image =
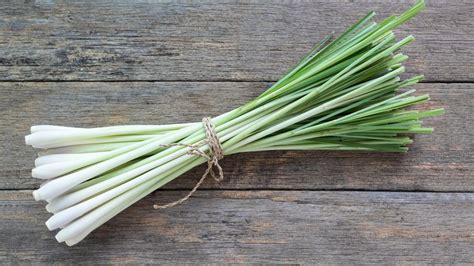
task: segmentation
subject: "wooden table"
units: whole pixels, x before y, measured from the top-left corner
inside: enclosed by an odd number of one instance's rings
[[[322,37],[332,32],[339,32],[373,8],[379,13],[379,19],[408,8],[412,1],[277,1],[265,3],[261,1],[225,1],[220,4],[121,0],[108,3],[104,1],[88,2],[45,1],[9,2],[0,6],[0,263],[185,263],[223,262],[362,263],[474,263],[474,179],[473,175],[474,89],[474,4],[470,1],[429,1],[427,10],[397,31],[398,36],[415,35],[418,40],[404,51],[410,56],[407,75],[424,72],[427,80],[415,87],[422,93],[429,92],[433,100],[426,107],[444,107],[448,111],[444,116],[427,120],[427,124],[435,127],[434,134],[417,136],[408,154],[379,154],[340,152],[271,152],[229,156],[222,161],[226,178],[220,186],[209,181],[186,204],[162,211],[152,210],[153,202],[167,202],[182,196],[190,190],[204,169],[200,166],[125,211],[100,228],[78,246],[70,247],[57,243],[44,224],[49,216],[42,203],[32,200],[31,191],[41,183],[29,176],[36,153],[24,144],[24,136],[33,124],[52,124],[94,127],[103,125],[144,124],[197,121],[204,116],[216,115],[242,104],[256,96],[275,81]]]

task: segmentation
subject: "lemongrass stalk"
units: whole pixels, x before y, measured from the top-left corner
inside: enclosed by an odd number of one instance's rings
[[[76,203],[89,197],[95,192],[96,193],[115,186],[122,183],[127,180],[136,175],[135,172],[138,170],[139,173],[143,173],[145,171],[140,171],[140,169],[135,169],[130,171],[125,172],[125,175],[117,176],[112,179],[109,179],[103,182],[101,182],[84,190],[74,192],[74,193],[67,195],[60,200],[55,200],[48,204],[47,209],[54,212],[61,210]],[[176,161],[176,152],[172,158],[167,160],[175,159],[171,164],[169,163],[153,170],[140,177],[141,178],[146,178],[152,176],[161,172],[165,172],[172,168],[176,165],[176,162],[181,163],[181,161]],[[245,127],[239,126],[236,128],[230,128],[229,134],[220,137],[224,141],[236,134],[241,130],[245,130]],[[145,170],[151,169],[157,165],[161,165],[163,160],[154,160],[152,167],[145,165]],[[130,187],[136,181],[134,178],[133,182],[126,183],[125,185]],[[184,161],[188,158],[179,158]],[[202,150],[205,151],[205,145]],[[258,121],[254,122],[258,124]],[[181,153],[178,155],[182,155],[182,151]],[[247,127],[251,125],[250,123]],[[106,192],[107,194],[110,190]],[[117,194],[112,195],[116,196]]]
[[[116,150],[110,152],[102,157],[97,156],[86,161],[81,161],[64,165],[60,168],[62,166],[52,164],[43,166],[44,169],[36,169],[35,177],[54,177],[66,172],[97,162],[101,159],[106,158],[112,158],[89,167],[67,175],[58,178],[54,180],[49,185],[39,189],[34,194],[36,200],[45,199],[52,199],[60,195],[61,190],[66,191],[76,185],[101,173],[146,153],[144,151],[150,152],[160,147],[160,145],[172,142],[182,138],[188,133],[195,131],[200,131],[200,140],[205,137],[202,129],[195,126],[190,126],[185,133],[166,135],[158,140],[152,139]],[[262,107],[271,108],[299,96],[299,94],[284,97],[281,101],[275,101]],[[255,115],[255,113],[261,112],[263,108],[258,108],[233,120],[229,124],[240,122],[249,116],[248,114]],[[116,154],[122,154],[115,157]],[[53,168],[58,167],[58,169]]]
[[[188,156],[184,155],[189,151],[186,149],[180,149],[173,153],[163,157],[161,154],[156,154],[145,161],[150,161],[150,162],[133,169],[127,169],[127,171],[119,175],[110,178],[87,188],[71,193],[52,201],[47,207],[48,211],[56,212],[62,210],[103,191],[112,188],[125,182],[147,171],[153,172],[152,176],[158,175],[161,172],[165,172],[174,167],[178,161],[178,164],[187,160]],[[221,141],[225,141],[254,124],[258,124],[260,119],[272,111],[270,108],[267,112],[264,112],[254,117],[249,121],[224,130],[218,134]],[[205,145],[201,147],[201,151],[205,152],[207,150],[207,146]],[[190,140],[191,143],[198,141],[197,138]],[[148,177],[151,175],[145,175]]]
[[[36,200],[41,200],[52,199],[62,194],[66,191],[82,182],[136,158],[159,148],[163,144],[174,143],[172,142],[178,141],[191,133],[201,129],[201,125],[197,125],[184,128],[173,134],[162,137],[155,138],[108,152],[108,156],[109,160],[103,161],[80,170],[57,178],[53,180],[46,185],[33,192],[33,195]],[[59,176],[58,172],[64,172],[75,167],[77,168],[89,164],[93,161],[97,161],[97,156],[89,161],[80,162],[75,165],[69,164],[64,167],[66,169],[60,169],[48,176]]]
[[[84,153],[104,152],[113,150],[136,143],[137,141],[131,142],[115,142],[107,143],[89,144],[85,144],[66,146],[56,148],[52,148],[44,150],[40,150],[38,153],[38,156],[43,156],[56,154],[77,153],[77,154]]]
[[[137,186],[145,184],[150,180],[169,170],[182,165],[186,161],[193,159],[194,155],[185,154],[178,158],[170,161],[163,165],[147,172],[105,192],[90,199],[60,212],[52,216],[46,223],[49,229],[52,230],[64,226],[72,221],[93,209],[97,206],[101,205],[107,201],[124,193]]]
[[[429,96],[409,96],[413,91],[397,95],[398,90],[418,82],[421,78],[417,77],[403,81],[398,77],[405,70],[401,63],[408,58],[402,54],[396,54],[400,48],[414,40],[412,35],[396,43],[392,30],[419,12],[425,6],[422,0],[399,16],[392,16],[379,23],[369,22],[374,13],[369,14],[328,45],[324,41],[306,56],[280,80],[253,101],[213,119],[218,137],[226,154],[281,149],[343,150],[362,151],[404,152],[412,141],[407,137],[399,137],[399,133],[428,133],[433,129],[422,127],[421,119],[428,116],[440,114],[442,109],[425,112],[405,111],[404,108],[427,101]],[[62,150],[72,154],[46,157],[38,160],[37,177],[53,179],[34,192],[35,198],[48,200],[47,210],[55,213],[47,223],[50,229],[63,228],[57,235],[57,239],[71,245],[78,243],[93,230],[133,203],[206,160],[187,154],[188,149],[184,147],[164,148],[160,145],[175,142],[186,144],[197,144],[206,138],[200,123],[192,123],[171,129],[155,130],[138,126],[94,129],[76,129],[46,126],[34,128],[26,141],[36,147],[50,148],[51,155]],[[149,136],[142,140],[120,139],[138,136]],[[202,152],[209,150],[206,144],[199,147]]]
[[[37,125],[31,127],[31,133],[42,131],[67,130],[79,131],[96,132],[111,132],[115,134],[118,133],[126,133],[131,134],[136,131],[137,132],[144,132],[142,131],[150,132],[167,131],[180,129],[191,125],[196,123],[182,123],[180,124],[153,125],[127,125],[111,126],[91,128],[69,127],[64,126],[46,125]]]
[[[363,86],[340,97],[325,103],[314,108],[308,111],[298,115],[285,121],[260,132],[249,137],[245,138],[249,132],[242,133],[238,136],[230,141],[230,144],[225,142],[224,146],[225,145],[231,146],[227,149],[231,150],[245,145],[277,131],[291,125],[315,115],[322,112],[332,109],[338,100],[345,100],[358,93],[368,89],[372,86],[379,84],[403,72],[404,68],[402,68],[393,71],[388,74],[381,77],[373,80],[364,86]],[[291,110],[291,109],[296,107],[301,102],[303,103],[309,99],[311,99],[311,93],[297,101],[289,105],[284,108],[279,112],[275,112],[272,117],[267,120],[273,119],[281,115],[287,109]]]
[[[38,125],[36,126],[31,126],[30,131],[32,133],[43,131],[48,131],[65,130],[87,130],[83,128],[73,127],[58,126],[52,125]]]
[[[86,159],[90,157],[96,156],[103,155],[103,152],[94,152],[92,153],[82,153],[76,154],[74,153],[56,154],[47,155],[38,157],[35,161],[35,165],[36,167],[52,163],[61,163],[69,161],[73,161]]]
[[[166,134],[162,136],[158,135],[150,138],[144,141],[129,145],[98,155],[89,157],[89,158],[66,163],[52,163],[34,168],[32,172],[33,177],[44,179],[54,178],[71,172],[78,169],[115,157],[113,156],[123,155],[128,152],[133,153],[134,150],[140,149],[137,155],[133,155],[137,157],[144,155],[157,149],[161,143],[157,144],[159,142],[167,141],[169,138],[177,140],[185,136],[187,132],[197,130],[199,130],[199,125],[194,125],[174,133]],[[147,148],[139,149],[144,146]],[[107,169],[103,171],[110,170],[111,169]]]
[[[359,111],[350,114],[339,118],[322,123],[318,123],[318,121],[322,121],[338,113],[337,111],[332,112],[332,113],[313,122],[308,124],[301,128],[297,128],[291,131],[287,132],[274,136],[256,141],[249,145],[250,149],[251,147],[258,149],[257,147],[261,146],[265,147],[266,144],[271,143],[278,143],[278,141],[283,139],[287,139],[292,136],[298,135],[302,135],[310,132],[314,132],[316,129],[323,130],[338,123],[342,123],[351,117],[356,117],[355,115],[359,113],[363,113],[363,111],[367,111],[372,109],[382,104],[399,98],[410,94],[414,92],[414,90],[412,90],[386,100],[380,103],[372,105]],[[349,109],[356,106],[361,103],[371,100],[368,97],[367,99],[357,102],[342,109],[341,111],[346,111],[343,109]],[[336,132],[326,132],[326,134],[333,134]],[[324,136],[323,134],[318,136]]]
[[[136,142],[145,140],[157,137],[163,135],[168,133],[158,133],[151,135],[135,135],[115,136],[95,137],[79,139],[62,140],[60,141],[45,143],[47,142],[38,142],[38,140],[32,140],[31,138],[35,137],[40,133],[35,133],[30,135],[29,144],[33,146],[34,148],[47,149],[57,148],[69,146],[91,144],[115,143],[120,142]],[[47,132],[43,130],[42,134]]]
[[[135,188],[113,199],[106,204],[102,205],[73,222],[65,227],[56,235],[56,239],[60,242],[69,240],[69,244],[73,245],[77,243],[98,227],[122,211],[127,208],[153,191],[163,186],[167,183],[205,161],[204,159],[199,157],[200,158],[192,158],[190,163],[184,165],[171,175],[168,176],[157,181],[153,179],[149,181],[151,185],[146,184]]]
[[[89,203],[89,208],[92,208],[96,206],[94,205],[101,204],[96,202],[100,199],[97,197],[92,199],[90,201],[82,204],[78,206],[77,208],[78,208],[84,204]],[[364,148],[358,148],[350,147],[346,147],[346,149],[357,150],[364,150]],[[133,180],[136,181],[136,184],[140,184],[143,180],[137,181],[139,180]],[[375,142],[370,144],[384,144],[379,142],[380,143]],[[116,196],[114,195],[110,195],[110,197],[106,199],[111,199],[109,198]],[[84,212],[88,211],[91,209],[86,209],[82,211]],[[82,215],[82,213],[76,213],[76,215]],[[69,219],[74,219],[78,217],[76,216],[72,218]],[[313,149],[317,147],[313,146],[315,145],[311,146]],[[105,194],[100,195],[105,197],[106,194]],[[153,175],[151,172],[150,175]],[[299,146],[302,148],[304,147]],[[110,193],[110,190],[109,192],[106,193]],[[361,143],[364,144],[366,143]],[[95,201],[96,203],[94,204]],[[68,220],[67,222],[69,222]],[[123,189],[122,190],[123,192]]]
[[[90,178],[95,174],[103,172],[137,157],[147,153],[143,151],[150,152],[161,146],[158,145],[169,143],[163,140],[159,140],[154,142],[113,158],[107,161],[100,162],[85,169],[56,179],[49,183],[45,186],[36,191],[37,199],[51,199],[61,194],[60,191],[66,191],[76,185]],[[160,160],[156,160],[154,164],[161,163],[164,161],[176,158],[168,156]],[[185,136],[178,136],[173,135],[168,137],[168,139],[173,139],[177,140]],[[181,149],[180,153],[187,153],[186,149]],[[234,134],[240,131],[234,131]],[[95,157],[90,160],[96,159]]]
[[[91,228],[94,223],[108,213],[116,208],[118,204],[127,202],[133,200],[139,193],[138,189],[138,193],[134,190],[129,190],[113,200],[118,203],[116,204],[106,204],[99,207],[88,213],[59,231],[59,232],[56,236],[57,242],[63,242],[69,239],[73,239],[78,236],[83,235],[84,231],[86,231]],[[148,182],[143,183],[138,187],[145,189],[152,185],[152,180]]]
[[[197,124],[195,123],[189,123],[183,125],[179,124],[161,125],[156,126],[154,125],[143,125],[123,126],[119,126],[98,128],[74,130],[62,130],[40,131],[31,134],[25,137],[25,142],[30,145],[34,146],[41,145],[55,144],[60,142],[81,139],[94,138],[119,135],[129,134],[144,135],[177,130]]]

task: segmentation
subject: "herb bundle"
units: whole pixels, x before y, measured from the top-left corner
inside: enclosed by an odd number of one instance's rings
[[[402,80],[400,76],[405,70],[402,64],[408,57],[398,51],[414,39],[411,35],[397,42],[392,30],[414,16],[424,8],[424,1],[418,1],[415,5],[400,16],[392,16],[379,23],[372,22],[374,12],[369,13],[332,42],[329,36],[320,43],[281,79],[255,99],[238,108],[213,118],[212,122],[225,155],[247,152],[275,150],[329,150],[395,152],[405,152],[412,141],[406,134],[417,133],[430,133],[432,129],[421,126],[421,118],[442,114],[443,109],[420,111],[405,108],[430,100],[428,95],[413,96],[414,90],[400,91],[420,81],[422,76]],[[35,199],[47,201],[46,209],[54,215],[45,223],[50,230],[60,229],[56,236],[57,241],[73,245],[79,242],[95,229],[137,201],[196,166],[206,162],[206,158],[193,155],[185,145],[192,145],[204,153],[210,152],[203,125],[199,122],[186,124],[118,126],[87,129],[46,125],[32,126],[30,135],[26,136],[26,143],[41,150],[32,171],[33,177],[46,180],[33,194]],[[173,143],[182,144],[166,146]]]

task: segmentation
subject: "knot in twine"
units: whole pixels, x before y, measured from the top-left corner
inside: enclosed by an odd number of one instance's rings
[[[202,119],[202,123],[206,134],[206,140],[191,145],[189,144],[178,143],[164,144],[160,146],[165,147],[180,146],[189,148],[188,154],[199,156],[207,159],[207,169],[191,191],[187,195],[180,199],[170,203],[163,205],[154,204],[154,209],[164,209],[172,207],[182,203],[189,199],[197,190],[208,176],[211,175],[216,182],[221,182],[224,178],[223,170],[218,161],[224,157],[223,150],[220,142],[215,131],[214,125],[210,117],[206,117]],[[199,149],[200,145],[204,144],[205,142],[209,147],[209,155]],[[218,175],[217,176],[213,168],[216,167],[218,171]]]

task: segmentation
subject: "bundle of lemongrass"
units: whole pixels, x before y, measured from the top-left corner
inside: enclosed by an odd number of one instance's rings
[[[397,43],[392,30],[412,17],[424,8],[424,1],[418,1],[413,7],[400,16],[392,16],[379,23],[372,22],[373,11],[332,42],[323,41],[279,81],[251,102],[212,119],[216,133],[226,155],[244,152],[276,150],[349,150],[362,151],[405,152],[412,141],[404,133],[429,133],[433,129],[421,127],[421,118],[442,114],[442,109],[425,111],[405,110],[406,107],[428,101],[428,95],[410,96],[415,90],[398,93],[400,89],[410,86],[421,80],[421,76],[401,80],[399,75],[405,71],[402,62],[409,58],[399,52],[400,48],[414,40],[410,35]],[[33,193],[35,199],[48,201],[46,209],[54,215],[45,223],[50,230],[61,229],[56,236],[58,241],[73,245],[85,238],[89,233],[140,199],[196,166],[205,162],[205,158],[192,155],[186,146],[162,146],[171,143],[194,144],[203,152],[208,152],[209,146],[203,142],[206,138],[202,123],[120,126],[87,129],[55,126],[32,126],[30,135],[26,136],[26,143],[41,150],[32,173],[33,177],[46,180],[42,186]]]

